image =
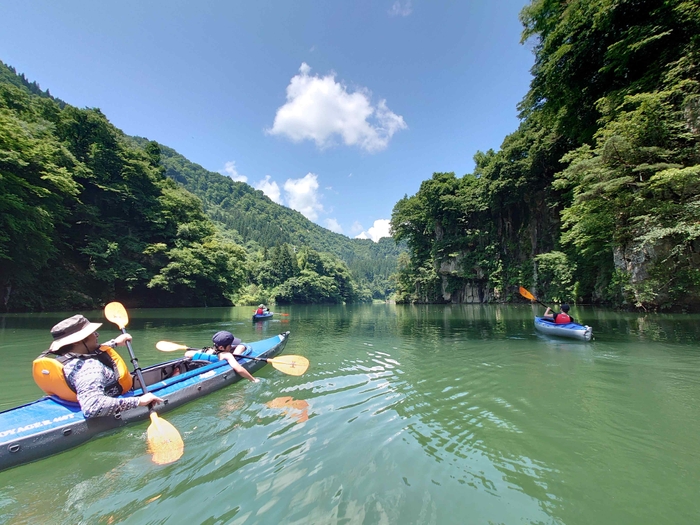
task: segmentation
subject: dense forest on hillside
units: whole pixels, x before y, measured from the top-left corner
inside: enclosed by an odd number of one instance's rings
[[[273,202],[262,191],[254,189],[246,183],[233,181],[230,177],[209,171],[187,159],[172,149],[161,145],[161,157],[166,175],[203,200],[206,214],[224,230],[230,232],[238,243],[244,245],[249,252],[257,252],[287,244],[293,249],[310,248],[318,252],[333,254],[345,263],[360,286],[368,291],[376,299],[386,299],[394,290],[390,276],[396,271],[398,256],[405,248],[396,244],[392,238],[382,238],[376,243],[368,239],[351,239],[343,235],[332,232],[306,219],[301,213]],[[149,143],[148,139],[131,137],[135,144],[145,148]]]
[[[269,201],[264,195],[218,174],[207,172],[209,189],[193,186],[202,199],[183,187],[184,174],[193,165],[174,152],[154,142],[125,136],[97,109],[78,109],[56,98],[0,62],[0,309],[7,311],[95,308],[117,299],[130,306],[198,306],[231,304],[232,300],[296,302],[339,302],[370,301],[373,296],[384,298],[389,290],[387,277],[394,267],[398,252],[394,244],[348,239],[318,227],[299,214]],[[245,210],[267,218],[259,230],[244,229]],[[335,253],[344,255],[358,267],[357,278]],[[258,235],[266,227],[270,235]],[[370,259],[381,257],[375,266]]]
[[[499,151],[476,152],[474,172],[457,178],[453,173],[437,173],[423,183],[417,194],[398,201],[391,217],[395,239],[407,242],[410,255],[401,257],[397,296],[399,301],[438,302],[480,302],[513,298],[517,285],[526,285],[543,299],[594,302],[650,308],[697,308],[700,304],[700,4],[686,0],[535,0],[522,11],[523,39],[534,42],[535,62],[530,90],[520,104],[521,126],[505,139]]]

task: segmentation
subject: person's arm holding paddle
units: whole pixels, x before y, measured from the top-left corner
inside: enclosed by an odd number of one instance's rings
[[[131,377],[119,355],[112,351],[115,346],[124,346],[132,339],[130,335],[125,333],[104,344],[99,343],[97,330],[102,323],[90,323],[84,316],[76,315],[54,326],[51,331],[54,341],[50,347],[51,352],[64,356],[67,360],[64,366],[64,375],[69,386],[75,391],[82,410],[86,418],[110,416],[123,411],[163,401],[152,393],[136,397],[115,397],[131,389],[132,383]]]

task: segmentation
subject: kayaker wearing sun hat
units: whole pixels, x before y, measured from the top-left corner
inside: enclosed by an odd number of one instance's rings
[[[124,361],[113,348],[124,345],[133,338],[125,333],[101,345],[98,339],[99,335],[97,329],[103,324],[90,322],[87,318],[79,314],[63,320],[51,329],[53,340],[48,350],[35,360],[33,369],[35,381],[46,392],[70,400],[77,400],[86,418],[109,416],[137,407],[163,401],[150,392],[138,397],[119,398],[115,397],[132,389],[133,381]],[[58,356],[54,359],[49,355]]]
[[[226,360],[231,367],[241,376],[248,379],[253,382],[257,382],[260,380],[253,376],[238,362],[234,356],[239,355],[246,350],[246,346],[242,344],[241,339],[237,338],[231,333],[227,331],[219,331],[211,338],[214,344],[214,348],[205,348],[201,351],[187,351],[184,357],[189,357],[195,360],[208,360],[214,362],[221,360]]]

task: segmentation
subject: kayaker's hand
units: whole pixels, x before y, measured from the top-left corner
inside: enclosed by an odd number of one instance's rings
[[[118,337],[114,339],[115,345],[120,346],[125,346],[127,341],[132,341],[132,337],[129,333],[125,333],[118,336]]]
[[[149,392],[139,397],[139,406],[146,406],[151,404],[155,404],[162,403],[163,399],[156,396],[154,394]]]

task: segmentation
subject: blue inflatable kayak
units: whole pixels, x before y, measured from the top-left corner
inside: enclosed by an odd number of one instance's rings
[[[148,407],[138,407],[114,416],[86,419],[77,403],[65,401],[53,396],[46,396],[31,403],[0,412],[0,471],[5,469],[35,460],[69,449],[85,442],[103,432],[117,428],[132,422],[149,419]],[[158,404],[155,409],[159,413],[163,413],[243,379],[223,360],[212,363],[208,361],[193,361],[185,357],[144,368],[142,372],[149,391],[164,399],[165,403]],[[247,351],[237,360],[252,374],[267,363],[245,358],[245,356],[272,358],[283,352],[290,332],[252,343],[246,343]],[[142,388],[135,377],[133,390],[122,395],[128,397],[142,395]],[[175,370],[180,371],[178,375],[171,377]]]
[[[258,313],[253,314],[252,320],[254,321],[261,320],[269,319],[273,317],[273,312],[268,311],[268,312],[261,314],[256,314]]]
[[[547,320],[542,317],[535,317],[534,324],[537,330],[548,335],[570,338],[585,341],[590,341],[592,338],[592,329],[590,326],[586,326],[575,323],[560,324],[556,324],[552,321]]]

